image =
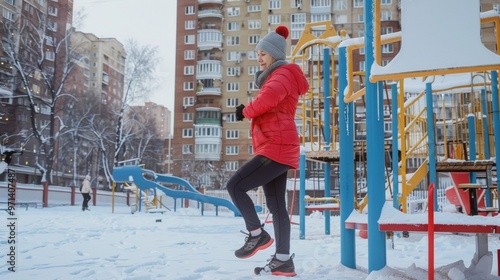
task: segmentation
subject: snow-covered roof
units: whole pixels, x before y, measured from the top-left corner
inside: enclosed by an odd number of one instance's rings
[[[375,63],[372,65],[371,72],[372,77],[387,75],[462,68],[482,66],[489,66],[493,69],[500,67],[500,56],[490,51],[482,44],[480,36],[480,7],[479,0],[401,0],[402,13],[401,17],[402,39],[401,50],[392,61],[383,67]]]
[[[489,76],[481,73],[461,73],[459,74],[453,74],[433,76],[428,77],[424,78],[416,77],[418,78],[408,78],[404,79],[404,90],[407,92],[413,92],[418,93],[424,91],[426,87],[426,83],[432,83],[432,87],[433,91],[447,91],[451,93],[456,92],[464,92],[464,87],[466,91],[470,91],[472,85],[479,90],[485,85],[490,85],[491,83]]]

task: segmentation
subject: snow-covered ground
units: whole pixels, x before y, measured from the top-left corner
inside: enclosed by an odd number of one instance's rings
[[[131,214],[130,207],[120,206],[111,214],[111,206],[92,207],[90,211],[82,212],[79,206],[61,206],[57,207],[17,209],[14,232],[9,231],[10,216],[3,210],[0,214],[0,279],[178,279],[183,280],[212,279],[276,279],[276,276],[254,276],[253,267],[264,265],[273,252],[274,245],[249,259],[242,260],[234,257],[234,251],[243,244],[245,236],[239,232],[243,227],[243,220],[223,211],[217,216],[212,212],[206,212],[203,217],[196,208],[180,209],[163,213],[139,213]],[[358,269],[352,270],[340,265],[340,250],[339,217],[332,217],[331,235],[324,236],[324,221],[321,215],[316,214],[306,217],[306,240],[299,240],[299,226],[292,225],[292,249],[297,275],[294,279],[427,279],[427,235],[412,233],[408,239],[395,235],[393,250],[388,240],[387,253],[387,268],[367,274],[368,265],[367,240],[356,237],[356,258]],[[472,278],[465,278],[461,272],[470,265],[475,249],[475,237],[468,235],[440,234],[435,237],[435,263],[437,279],[497,279],[496,251],[500,246],[498,237],[489,237],[489,248],[493,253],[493,268],[490,275],[483,274]],[[15,240],[14,258],[10,251],[8,241]],[[8,271],[14,264],[8,262],[15,259],[15,272]],[[269,223],[266,228],[272,235],[272,227]],[[294,221],[298,222],[298,217],[293,217]]]

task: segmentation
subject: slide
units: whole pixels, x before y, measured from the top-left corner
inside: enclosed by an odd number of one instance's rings
[[[121,167],[115,167],[113,170],[113,175],[115,182],[121,183],[134,181],[132,182],[141,189],[157,188],[166,194],[165,195],[175,198],[180,198],[189,199],[218,206],[223,206],[234,212],[235,216],[241,216],[239,211],[231,201],[224,199],[205,195],[196,190],[188,181],[178,177],[167,175],[157,174],[150,170],[145,170],[138,166],[125,166]],[[174,190],[159,184],[158,182],[176,184],[183,187],[188,191],[180,190]],[[144,177],[144,173],[151,174],[155,181],[149,180]]]

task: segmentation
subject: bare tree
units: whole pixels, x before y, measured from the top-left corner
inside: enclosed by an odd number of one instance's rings
[[[15,70],[16,78],[16,86],[18,97],[26,100],[25,105],[29,109],[30,131],[24,140],[25,144],[33,140],[37,143],[36,156],[36,166],[43,172],[42,181],[48,183],[52,180],[51,176],[55,155],[56,140],[65,126],[58,111],[62,97],[72,96],[63,91],[65,83],[72,71],[78,63],[78,59],[70,45],[71,28],[58,31],[52,23],[48,20],[47,15],[36,10],[35,16],[15,23],[4,24],[5,29],[3,48],[4,53]]]
[[[146,99],[154,88],[157,86],[154,74],[159,61],[157,47],[145,46],[141,46],[136,42],[132,40],[129,40],[126,45],[127,57],[125,71],[125,90],[120,110],[118,113],[118,120],[116,130],[116,135],[114,161],[115,167],[123,157],[125,144],[130,137],[130,134],[126,133],[125,128],[124,117],[126,112],[133,103],[137,101]]]

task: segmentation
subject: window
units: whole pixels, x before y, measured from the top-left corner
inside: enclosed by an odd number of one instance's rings
[[[52,61],[56,60],[55,59],[55,53],[53,52],[49,52],[48,50],[45,55],[47,60]]]
[[[364,13],[360,13],[359,15],[358,13],[358,22],[364,22]]]
[[[382,45],[382,53],[393,53],[393,44],[384,44],[386,45]]]
[[[391,27],[382,27],[381,29],[381,33],[382,35],[387,34],[393,33],[393,28]]]
[[[390,21],[392,18],[392,12],[388,11],[381,11],[381,21]]]
[[[353,6],[355,7],[353,8],[360,8],[364,7],[364,0],[354,0]]]
[[[334,5],[333,9],[336,11],[342,11],[347,10],[347,0],[335,0],[333,1]]]
[[[248,153],[249,155],[253,155],[254,154],[253,147],[254,146],[250,145],[248,147]]]
[[[391,5],[392,4],[392,0],[381,0],[381,5]]]
[[[237,82],[230,82],[226,84],[226,90],[229,92],[234,92],[239,91],[239,83]]]
[[[5,2],[13,6],[15,5],[15,1],[13,0],[5,0]]]
[[[182,138],[192,138],[193,136],[193,129],[191,128],[184,128],[182,131]]]
[[[261,10],[261,6],[259,5],[249,5],[247,9],[248,12],[260,12]]]
[[[183,154],[192,154],[193,149],[191,144],[183,144],[183,146],[182,150]]]
[[[228,98],[226,101],[226,106],[229,107],[236,107],[239,103],[238,98]]]
[[[227,114],[226,117],[226,122],[229,123],[233,123],[237,122],[235,113],[231,113],[233,114]]]
[[[239,153],[239,147],[237,146],[226,146],[226,155],[238,155]]]
[[[184,53],[184,59],[187,60],[192,60],[194,59],[195,51],[193,50],[185,50]]]
[[[261,20],[248,20],[248,29],[260,29],[261,27]]]
[[[294,39],[298,39],[300,38],[305,27],[306,21],[306,14],[304,13],[299,13],[297,14],[292,14],[291,31],[291,38]]]
[[[257,60],[257,53],[254,51],[249,51],[248,54],[248,60]]]
[[[195,21],[193,20],[189,20],[185,21],[185,28],[186,30],[190,30],[195,29]]]
[[[195,35],[185,35],[184,38],[184,43],[187,44],[194,44],[195,42]]]
[[[188,15],[193,15],[195,12],[195,7],[193,6],[189,6],[185,7],[185,14]]]
[[[228,52],[226,53],[227,57],[227,61],[240,61],[241,59],[240,52],[232,51],[233,52]]]
[[[194,75],[194,66],[184,66],[184,75]]]
[[[248,69],[248,75],[251,75],[252,76],[256,74],[256,72],[260,70],[260,67],[258,66],[249,66]]]
[[[55,41],[53,37],[49,36],[48,37],[47,35],[46,40],[47,45],[51,46],[55,46]]]
[[[248,43],[252,45],[256,45],[258,43],[260,39],[260,35],[250,35],[248,38],[249,42]]]
[[[184,82],[183,87],[184,90],[186,91],[190,90],[194,90],[194,83],[192,82]]]
[[[254,81],[250,82],[248,84],[249,91],[258,90],[259,88],[257,86]]]
[[[359,64],[359,71],[365,71],[365,61],[360,61]]]
[[[347,15],[335,15],[335,23],[338,24],[343,24],[347,23]]]
[[[240,14],[240,8],[238,7],[229,7],[227,10],[227,15],[230,16],[239,16]]]
[[[269,2],[267,3],[269,3],[268,7],[270,10],[275,9],[280,9],[281,7],[281,0],[269,0]]]
[[[281,15],[270,15],[269,14],[268,19],[269,24],[280,24],[281,22]]]
[[[226,42],[228,46],[236,46],[240,44],[240,37],[238,36],[227,36]]]
[[[56,22],[48,21],[47,24],[47,29],[51,30],[52,31],[57,32],[57,28],[58,26]]]
[[[193,106],[194,104],[194,97],[184,97],[183,100],[183,106]]]
[[[48,14],[52,16],[57,16],[58,12],[58,9],[55,7],[49,6],[48,9]]]
[[[225,163],[225,167],[226,171],[234,171],[238,170],[239,166],[238,162],[236,161],[226,161]]]
[[[311,21],[312,23],[317,22],[327,21],[331,21],[331,14],[311,14]]]
[[[183,122],[192,122],[193,120],[193,113],[183,113]]]
[[[239,139],[239,130],[227,130],[226,133],[226,139]]]
[[[239,22],[229,22],[228,21],[227,26],[228,31],[236,31],[240,30],[240,26]]]
[[[240,67],[227,67],[226,70],[227,76],[240,76]]]
[[[311,7],[325,7],[329,8],[331,5],[331,1],[333,0],[311,0]]]

